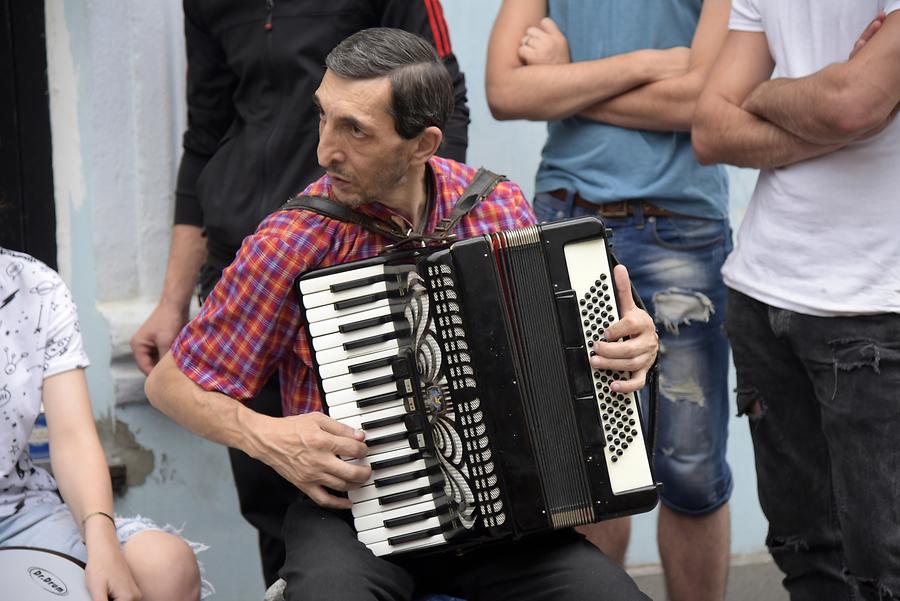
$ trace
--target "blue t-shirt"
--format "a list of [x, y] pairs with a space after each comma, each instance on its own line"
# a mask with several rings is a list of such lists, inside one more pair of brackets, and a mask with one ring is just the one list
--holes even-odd
[[[548, 138], [544, 147], [535, 189], [540, 193], [563, 188], [577, 191], [582, 197], [599, 203], [633, 199], [648, 199], [661, 208], [699, 217], [724, 218], [727, 214], [728, 191], [726, 174], [722, 166], [701, 166], [694, 157], [689, 133], [671, 133], [626, 129], [575, 116], [548, 123]], [[647, 48], [663, 49], [679, 46], [690, 46], [702, 6], [702, 0], [549, 0], [549, 15], [567, 37], [573, 62], [610, 56]]]

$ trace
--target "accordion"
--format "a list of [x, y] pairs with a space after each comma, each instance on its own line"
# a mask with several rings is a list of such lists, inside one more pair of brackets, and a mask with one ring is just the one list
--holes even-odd
[[581, 218], [482, 236], [439, 247], [402, 251], [304, 273], [294, 282], [312, 345], [317, 380], [325, 410], [335, 420], [365, 431], [369, 456], [356, 462], [370, 464], [373, 476], [365, 485], [348, 493], [358, 538], [379, 556], [451, 545], [465, 545], [586, 524], [613, 517], [648, 511], [656, 505], [657, 495], [638, 395], [613, 392], [609, 384], [624, 374], [590, 368], [591, 347], [618, 316], [607, 230], [596, 218]]

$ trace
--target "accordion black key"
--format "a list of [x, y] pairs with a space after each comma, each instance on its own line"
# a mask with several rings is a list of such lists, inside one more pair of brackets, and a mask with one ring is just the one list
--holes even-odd
[[464, 545], [585, 524], [653, 509], [658, 499], [637, 395], [616, 393], [609, 386], [623, 374], [593, 370], [589, 364], [590, 348], [619, 316], [605, 229], [599, 219], [582, 218], [482, 236], [443, 247], [394, 253], [305, 273], [295, 283], [312, 345], [317, 380], [326, 411], [333, 419], [365, 431], [369, 454], [363, 461], [373, 467], [370, 482], [349, 493], [358, 538], [377, 555], [419, 551], [449, 545]]

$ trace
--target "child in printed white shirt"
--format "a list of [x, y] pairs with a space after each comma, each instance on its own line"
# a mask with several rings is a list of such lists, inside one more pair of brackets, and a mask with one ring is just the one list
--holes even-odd
[[[115, 518], [109, 472], [95, 427], [84, 371], [89, 362], [83, 350], [76, 308], [64, 283], [55, 272], [31, 256], [0, 248], [0, 449], [0, 546], [32, 546], [64, 553], [86, 562], [86, 584], [94, 600], [194, 601], [212, 590], [201, 578], [194, 552], [188, 543], [144, 518]], [[28, 438], [43, 402], [49, 435], [53, 475], [33, 464], [28, 452]]]

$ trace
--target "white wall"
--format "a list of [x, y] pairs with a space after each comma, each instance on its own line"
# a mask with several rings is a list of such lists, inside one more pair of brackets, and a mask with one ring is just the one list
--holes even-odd
[[60, 268], [79, 305], [82, 329], [92, 366], [87, 372], [95, 413], [111, 461], [127, 463], [130, 489], [116, 504], [119, 514], [142, 514], [184, 529], [184, 536], [211, 546], [201, 557], [222, 601], [260, 599], [263, 587], [254, 532], [239, 516], [226, 450], [186, 433], [147, 404], [142, 391], [143, 378], [131, 360], [128, 339], [153, 306], [161, 288], [167, 254], [181, 133], [185, 124], [184, 97], [185, 65], [180, 1], [96, 0], [85, 2], [46, 0], [48, 67]]
[[[203, 556], [220, 599], [255, 599], [262, 587], [254, 533], [239, 517], [225, 450], [188, 435], [145, 404], [141, 389], [142, 379], [131, 361], [127, 340], [156, 301], [164, 273], [180, 139], [184, 123], [184, 60], [180, 1], [95, 0], [84, 3], [47, 0], [48, 54], [60, 265], [81, 309], [82, 325], [93, 366], [88, 373], [97, 418], [107, 434], [110, 454], [128, 462], [132, 486], [116, 508], [123, 513], [140, 513], [185, 527], [185, 534], [212, 546]], [[520, 183], [530, 197], [545, 129], [541, 123], [493, 121], [484, 100], [484, 62], [488, 33], [500, 0], [445, 0], [444, 7], [456, 53], [467, 76], [471, 112], [469, 163], [491, 167]], [[744, 421], [732, 419], [729, 456], [736, 480], [733, 505], [733, 552], [746, 553], [762, 551], [765, 526], [756, 502], [752, 452]], [[628, 559], [631, 564], [657, 562], [653, 516], [638, 518]], [[740, 218], [755, 179], [755, 173], [732, 170], [733, 215]]]

